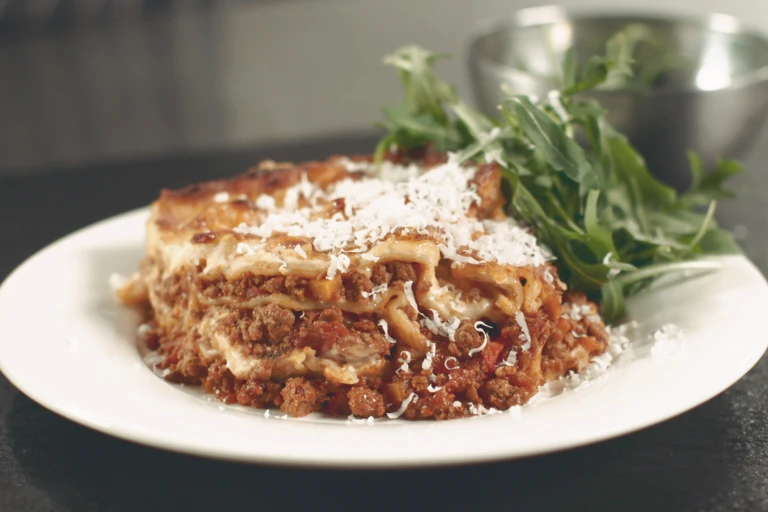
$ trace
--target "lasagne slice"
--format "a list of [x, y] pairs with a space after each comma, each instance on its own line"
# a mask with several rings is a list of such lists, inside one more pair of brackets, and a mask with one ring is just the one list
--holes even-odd
[[167, 380], [201, 385], [224, 402], [263, 408], [276, 407], [295, 417], [321, 410], [332, 415], [448, 419], [524, 404], [543, 383], [584, 367], [592, 357], [606, 349], [608, 337], [597, 308], [580, 293], [568, 291], [532, 233], [505, 215], [500, 169], [494, 164], [467, 167], [444, 155], [422, 154], [420, 158], [395, 153], [377, 167], [367, 158], [333, 157], [326, 161], [294, 165], [269, 161], [233, 179], [209, 182], [174, 191], [164, 190], [152, 207], [147, 229], [146, 257], [133, 281], [121, 292], [124, 302], [147, 308], [146, 342], [158, 351]]

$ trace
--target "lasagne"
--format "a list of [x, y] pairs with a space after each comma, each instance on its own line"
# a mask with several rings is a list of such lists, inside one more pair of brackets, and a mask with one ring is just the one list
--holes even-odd
[[525, 403], [544, 383], [585, 367], [593, 356], [605, 351], [609, 338], [596, 306], [581, 293], [566, 289], [548, 253], [528, 230], [506, 215], [498, 164], [460, 164], [450, 155], [399, 152], [374, 165], [370, 158], [332, 157], [326, 161], [297, 164], [264, 162], [241, 176], [164, 191], [153, 204], [147, 228], [146, 255], [139, 272], [118, 294], [125, 303], [143, 308], [148, 318], [140, 332], [150, 348], [156, 350], [167, 381], [199, 385], [222, 401], [260, 408], [278, 408], [295, 418], [314, 412], [362, 418], [447, 419], [504, 410]]

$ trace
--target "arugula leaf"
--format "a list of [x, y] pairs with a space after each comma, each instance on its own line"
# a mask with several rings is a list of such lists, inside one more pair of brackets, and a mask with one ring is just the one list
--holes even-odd
[[[641, 156], [630, 143], [607, 123], [604, 110], [598, 103], [574, 95], [592, 88], [618, 84], [631, 78], [634, 47], [650, 36], [644, 26], [632, 25], [608, 39], [605, 56], [593, 56], [580, 71], [573, 50], [565, 54], [562, 89], [539, 101], [512, 93], [500, 107], [499, 118], [488, 117], [459, 100], [452, 87], [435, 76], [433, 68], [440, 55], [411, 45], [385, 58], [385, 63], [398, 69], [404, 86], [404, 101], [396, 107], [384, 110], [386, 134], [377, 146], [375, 157], [380, 162], [392, 144], [406, 148], [425, 147], [456, 153], [460, 161], [497, 162], [501, 169], [509, 214], [533, 227], [540, 242], [553, 250], [562, 279], [602, 301], [602, 311], [607, 321], [614, 321], [624, 313], [624, 298], [641, 290], [660, 275], [675, 272], [712, 270], [714, 262], [696, 259], [703, 255], [739, 252], [738, 246], [729, 233], [718, 228], [714, 220], [715, 200], [732, 195], [723, 184], [741, 169], [736, 161], [720, 161], [711, 172], [705, 172], [696, 155], [690, 154], [693, 187], [681, 196], [652, 175]], [[582, 132], [587, 144], [580, 144], [576, 138]]]
[[688, 154], [693, 180], [691, 188], [680, 198], [680, 202], [687, 207], [702, 206], [718, 199], [734, 197], [734, 193], [724, 187], [724, 183], [729, 179], [743, 170], [741, 164], [734, 160], [719, 160], [713, 170], [709, 173], [705, 173], [701, 162], [697, 155], [691, 151]]
[[503, 111], [506, 116], [513, 117], [518, 121], [523, 133], [531, 142], [554, 169], [564, 172], [574, 182], [579, 183], [586, 175], [592, 171], [582, 149], [554, 120], [538, 107], [534, 106], [528, 97], [516, 96], [509, 99], [504, 105]]
[[578, 66], [573, 51], [566, 53], [563, 76], [565, 80], [562, 95], [569, 96], [603, 86], [616, 88], [626, 85], [628, 80], [633, 76], [633, 54], [636, 46], [641, 42], [651, 39], [650, 31], [646, 25], [638, 23], [628, 25], [622, 30], [613, 35], [606, 43], [606, 55], [593, 55], [587, 62], [580, 74], [580, 79], [576, 79]]

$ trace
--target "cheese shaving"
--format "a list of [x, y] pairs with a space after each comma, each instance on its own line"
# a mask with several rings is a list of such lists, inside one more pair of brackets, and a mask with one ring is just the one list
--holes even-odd
[[219, 192], [214, 195], [213, 198], [214, 202], [219, 203], [224, 203], [229, 202], [230, 198], [230, 196], [228, 192], [224, 191], [223, 192]]
[[353, 415], [355, 414], [350, 414], [347, 419], [346, 423], [347, 425], [360, 424], [373, 425], [376, 419], [372, 416], [365, 418], [358, 418]]
[[[444, 366], [446, 370], [451, 371], [459, 368], [461, 366], [460, 365], [456, 357], [451, 356], [451, 357], [446, 358], [444, 362]], [[456, 365], [454, 366], [449, 366], [449, 365], [450, 360], [456, 363]]]
[[255, 253], [255, 251], [248, 244], [241, 242], [237, 244], [236, 249], [236, 254], [241, 255], [251, 255]]
[[406, 296], [409, 303], [414, 309], [417, 313], [419, 311], [412, 288], [413, 286], [413, 281], [408, 281], [403, 284], [403, 286]]
[[301, 245], [297, 245], [294, 249], [297, 254], [302, 258], [305, 259], [307, 258], [307, 254], [303, 248], [302, 249]]
[[361, 257], [362, 259], [373, 262], [377, 262], [380, 258], [374, 255], [366, 253], [367, 254], [362, 254]]
[[515, 314], [515, 319], [518, 325], [522, 331], [520, 338], [524, 340], [524, 344], [521, 346], [522, 350], [526, 351], [530, 349], [531, 345], [531, 337], [529, 329], [524, 315], [519, 309]]
[[472, 415], [479, 416], [498, 414], [500, 414], [502, 411], [492, 407], [488, 409], [481, 404], [468, 403], [469, 411]]
[[386, 283], [382, 283], [382, 284], [376, 286], [372, 288], [371, 292], [364, 292], [366, 291], [361, 292], [361, 295], [365, 298], [366, 298], [380, 294], [384, 292], [388, 289], [388, 285]]
[[386, 338], [389, 343], [394, 344], [396, 343], [396, 340], [392, 337], [390, 335], [388, 331], [388, 324], [386, 320], [385, 319], [381, 319], [378, 323], [378, 324], [382, 329]]
[[481, 321], [477, 321], [474, 325], [475, 330], [483, 335], [483, 343], [478, 347], [472, 349], [468, 351], [468, 356], [472, 356], [476, 353], [482, 352], [487, 345], [489, 341], [489, 337], [486, 331], [480, 329], [480, 326], [483, 326], [487, 328], [491, 328], [491, 326]]
[[429, 384], [427, 388], [429, 392], [434, 393], [435, 393], [443, 388], [442, 386], [438, 387], [436, 387], [432, 384]]
[[436, 310], [431, 309], [432, 316], [431, 320], [427, 315], [422, 315], [421, 324], [423, 326], [429, 330], [434, 334], [442, 336], [448, 337], [450, 341], [455, 341], [455, 334], [460, 324], [460, 320], [455, 316], [451, 322], [443, 322]]
[[436, 354], [436, 344], [428, 340], [427, 339], [427, 343], [429, 348], [427, 353], [422, 363], [422, 370], [428, 370], [432, 367], [433, 360]]
[[412, 401], [415, 403], [418, 401], [418, 397], [416, 393], [412, 392], [401, 404], [398, 410], [393, 412], [388, 412], [387, 415], [390, 419], [396, 419], [400, 417], [406, 410]]
[[673, 324], [666, 324], [656, 331], [650, 336], [654, 343], [650, 353], [654, 359], [666, 359], [679, 354], [683, 351], [683, 345], [684, 337], [681, 329], [677, 326]]
[[326, 277], [329, 281], [335, 278], [338, 268], [338, 256], [333, 253], [330, 257], [330, 263], [327, 272]]
[[396, 370], [397, 375], [403, 372], [410, 372], [409, 364], [411, 360], [411, 353], [404, 351], [400, 353], [402, 357], [397, 361], [403, 364]]
[[260, 209], [268, 211], [272, 211], [276, 209], [276, 201], [274, 197], [270, 195], [265, 194], [261, 194], [255, 201], [255, 206]]
[[116, 273], [112, 273], [109, 277], [109, 284], [111, 289], [113, 293], [117, 293], [128, 284], [128, 278], [120, 274]]
[[515, 366], [515, 365], [517, 361], [517, 352], [515, 348], [512, 348], [507, 356], [504, 361], [501, 362], [502, 366]]

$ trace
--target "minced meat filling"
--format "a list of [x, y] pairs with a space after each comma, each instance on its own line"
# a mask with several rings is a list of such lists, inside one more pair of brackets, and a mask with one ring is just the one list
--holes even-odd
[[362, 351], [384, 356], [389, 354], [391, 345], [372, 319], [363, 315], [344, 315], [340, 309], [334, 307], [319, 311], [308, 311], [300, 318], [291, 310], [272, 303], [249, 310], [244, 310], [233, 313], [221, 321], [221, 328], [229, 338], [233, 345], [245, 347], [250, 355], [269, 358], [275, 358], [285, 354], [296, 347], [311, 347], [321, 356], [332, 353], [334, 359], [342, 363], [352, 360]]
[[[209, 299], [217, 299], [223, 297], [234, 297], [243, 301], [273, 294], [279, 294], [291, 296], [301, 300], [314, 298], [309, 286], [310, 280], [293, 276], [271, 276], [255, 275], [249, 272], [239, 279], [228, 280], [222, 276], [213, 279], [197, 276], [195, 281], [203, 296]], [[426, 291], [430, 283], [421, 283], [418, 277], [417, 265], [413, 263], [399, 262], [377, 263], [372, 268], [370, 277], [358, 271], [352, 271], [342, 275], [343, 293], [348, 302], [361, 302], [367, 300], [374, 287], [382, 285], [392, 286], [413, 280], [419, 291]]]
[[[260, 408], [278, 407], [290, 416], [302, 416], [319, 410], [333, 415], [380, 418], [395, 410], [414, 392], [418, 398], [409, 404], [401, 417], [407, 419], [447, 419], [471, 415], [470, 403], [503, 410], [527, 402], [542, 383], [577, 369], [586, 360], [582, 355], [602, 352], [609, 339], [601, 324], [576, 320], [563, 316], [553, 319], [542, 311], [525, 319], [532, 339], [531, 347], [523, 351], [520, 326], [513, 320], [503, 325], [493, 326], [489, 341], [480, 353], [469, 357], [468, 352], [483, 345], [484, 339], [471, 322], [462, 322], [456, 332], [454, 341], [436, 339], [437, 349], [429, 369], [423, 369], [421, 360], [410, 358], [410, 364], [403, 364], [405, 349], [389, 343], [381, 331], [374, 315], [350, 315], [335, 307], [317, 311], [306, 311], [302, 315], [273, 304], [231, 315], [221, 323], [233, 343], [249, 347], [250, 353], [264, 358], [268, 364], [278, 364], [280, 356], [297, 347], [310, 346], [318, 353], [329, 354], [341, 362], [357, 357], [361, 348], [371, 350], [391, 362], [379, 377], [361, 377], [357, 384], [340, 384], [312, 375], [290, 377], [283, 382], [272, 380], [269, 374], [252, 375], [249, 379], [235, 378], [222, 358], [203, 362], [195, 340], [172, 333], [153, 332], [152, 340], [157, 342], [164, 361], [158, 366], [168, 370], [166, 380], [189, 384], [202, 384], [207, 392], [214, 393], [221, 401]], [[514, 348], [517, 352], [516, 364], [505, 367], [501, 362]], [[573, 348], [585, 350], [581, 356]], [[577, 303], [585, 299], [575, 296]]]

